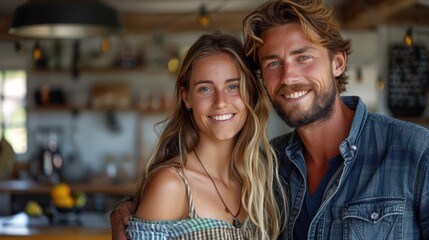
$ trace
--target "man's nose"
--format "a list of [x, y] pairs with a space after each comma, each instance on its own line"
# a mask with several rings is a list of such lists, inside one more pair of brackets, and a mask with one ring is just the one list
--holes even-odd
[[286, 85], [292, 85], [297, 82], [298, 82], [300, 76], [297, 67], [291, 64], [285, 64], [283, 67], [283, 69], [281, 79], [282, 83]]

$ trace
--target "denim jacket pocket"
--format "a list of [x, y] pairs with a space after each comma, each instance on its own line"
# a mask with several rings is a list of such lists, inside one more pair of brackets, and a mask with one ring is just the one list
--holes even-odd
[[387, 239], [391, 239], [398, 240], [403, 239], [402, 232], [402, 221], [405, 209], [405, 198], [384, 196], [386, 197], [382, 197], [366, 198], [343, 205], [342, 215], [343, 223], [343, 239], [376, 239], [380, 240]]

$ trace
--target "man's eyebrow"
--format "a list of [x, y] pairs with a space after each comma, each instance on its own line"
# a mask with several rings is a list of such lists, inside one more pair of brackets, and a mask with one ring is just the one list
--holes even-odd
[[305, 47], [298, 49], [291, 52], [292, 56], [293, 55], [301, 54], [310, 50], [315, 50], [315, 48], [313, 47]]
[[274, 54], [270, 55], [269, 55], [262, 57], [262, 61], [275, 59], [279, 58], [279, 56]]
[[[301, 48], [294, 50], [291, 52], [289, 53], [292, 55], [296, 55], [304, 53], [310, 50], [315, 50], [315, 48], [313, 47], [305, 47]], [[270, 54], [272, 55], [269, 55], [262, 57], [262, 61], [270, 60], [274, 59], [278, 59], [279, 57], [279, 56], [275, 54]]]

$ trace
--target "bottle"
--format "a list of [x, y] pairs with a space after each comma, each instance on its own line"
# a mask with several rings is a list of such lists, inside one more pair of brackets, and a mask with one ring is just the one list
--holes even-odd
[[56, 132], [52, 131], [50, 133], [47, 149], [45, 149], [43, 155], [43, 159], [44, 175], [46, 175], [49, 179], [51, 183], [58, 183], [63, 180], [62, 175], [63, 159], [58, 147], [58, 136]]
[[47, 143], [43, 145], [38, 155], [34, 161], [31, 167], [31, 171], [33, 176], [38, 182], [43, 183], [53, 184], [58, 183], [63, 180], [62, 176], [63, 160], [62, 156], [59, 150], [58, 143], [58, 134], [53, 130], [49, 130], [48, 136]]

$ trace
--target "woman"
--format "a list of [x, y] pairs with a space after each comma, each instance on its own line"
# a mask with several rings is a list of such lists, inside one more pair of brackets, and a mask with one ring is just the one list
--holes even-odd
[[275, 158], [266, 135], [268, 112], [267, 101], [260, 82], [255, 77], [246, 59], [241, 43], [235, 37], [217, 32], [201, 36], [187, 52], [178, 75], [175, 90], [175, 105], [166, 120], [154, 153], [147, 162], [139, 185], [134, 196], [135, 214], [130, 220], [126, 232], [129, 239], [275, 239], [281, 230], [279, 207], [275, 200], [273, 185], [279, 185]]

